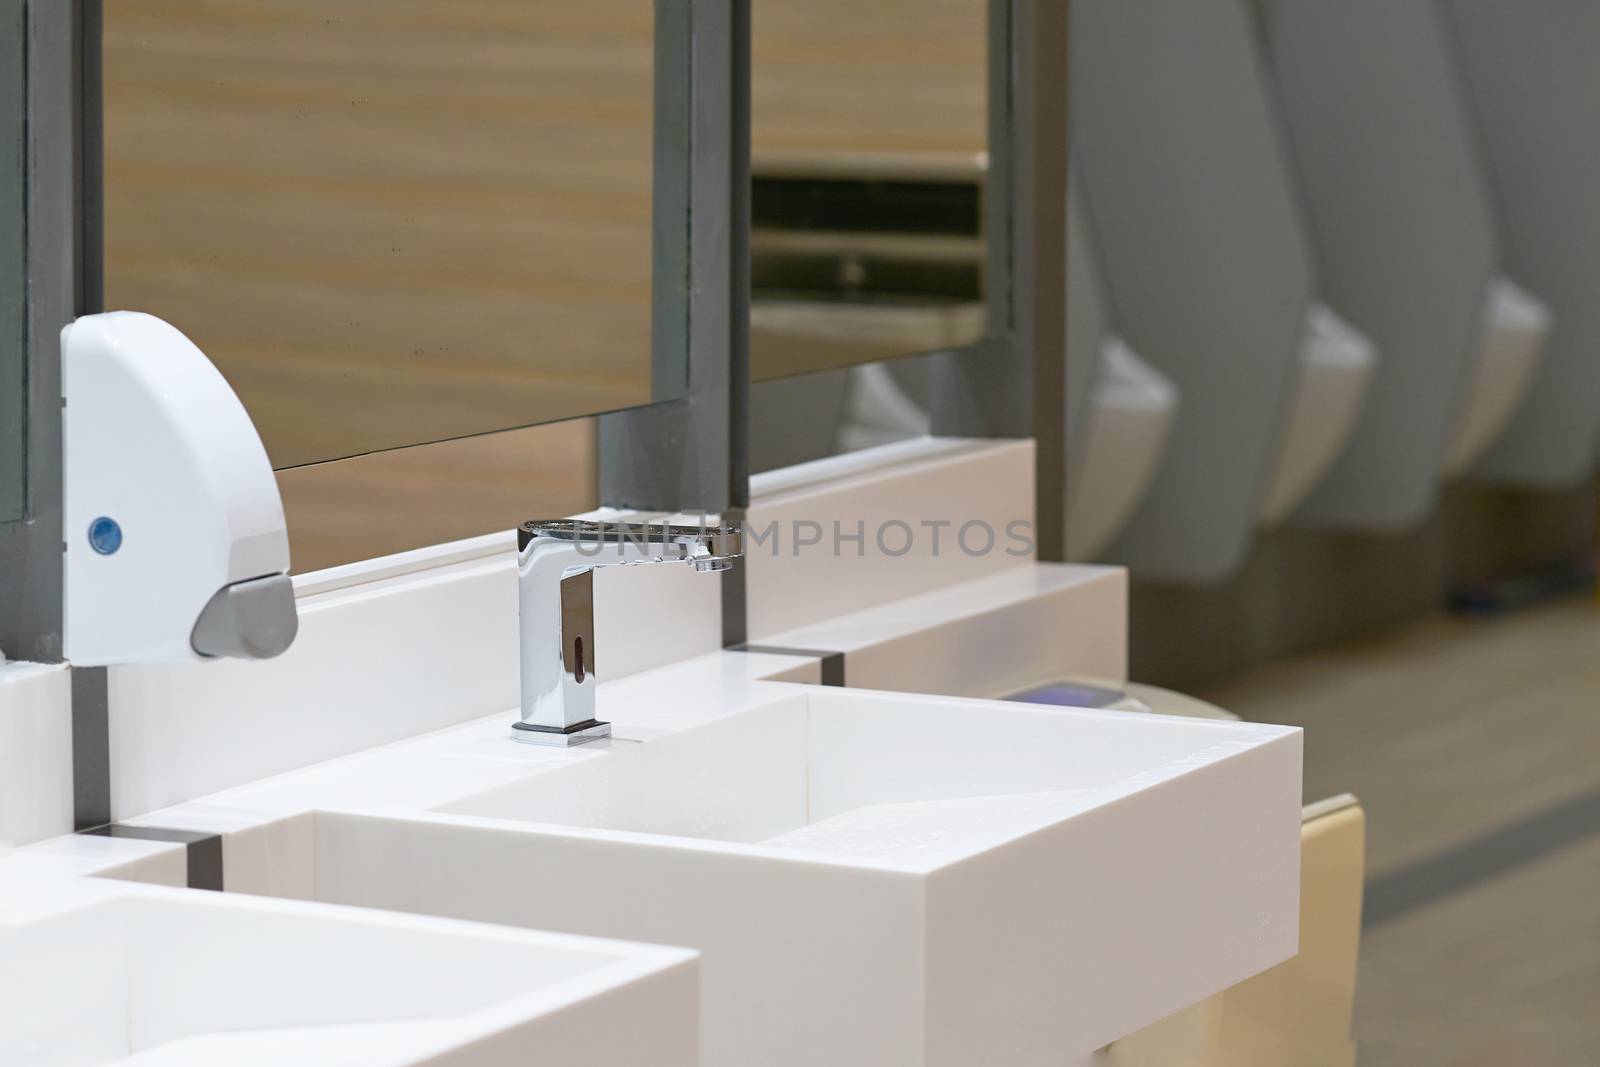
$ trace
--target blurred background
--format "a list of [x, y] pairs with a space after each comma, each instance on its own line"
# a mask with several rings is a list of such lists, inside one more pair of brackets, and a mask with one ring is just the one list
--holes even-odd
[[[1279, 1014], [1306, 1031], [1353, 1026], [1362, 1065], [1600, 1064], [1600, 610], [1594, 588], [1600, 493], [1600, 3], [1568, 0], [1072, 0], [1068, 73], [1067, 456], [1068, 557], [1131, 567], [1132, 676], [1202, 697], [1216, 713], [1307, 727], [1306, 801], [1359, 797], [1367, 836], [1342, 863], [1353, 892], [1327, 904], [1324, 967]], [[348, 2], [106, 3], [104, 41], [107, 306], [135, 306], [186, 326], [251, 407], [281, 477], [298, 571], [505, 528], [535, 513], [570, 514], [595, 505], [595, 413], [683, 394], [685, 354], [657, 344], [686, 313], [681, 293], [650, 290], [685, 239], [681, 190], [652, 183], [652, 160], [684, 149], [688, 121], [653, 42], [672, 29], [672, 3]], [[758, 472], [928, 433], [933, 355], [982, 339], [992, 310], [988, 139], [995, 117], [986, 0], [753, 0], [750, 468]], [[1161, 1044], [1110, 1051], [1124, 1062], [1195, 1063], [1192, 1019]]]

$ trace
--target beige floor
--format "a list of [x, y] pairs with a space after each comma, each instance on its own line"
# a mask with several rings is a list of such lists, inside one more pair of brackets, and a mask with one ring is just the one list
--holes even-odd
[[1273, 664], [1200, 694], [1251, 719], [1298, 724], [1307, 729], [1306, 794], [1309, 799], [1349, 790], [1360, 797], [1368, 812], [1369, 880], [1404, 878], [1446, 853], [1463, 854], [1489, 872], [1455, 888], [1447, 878], [1425, 902], [1368, 928], [1363, 940], [1356, 1017], [1362, 1067], [1530, 1065], [1584, 1067], [1600, 1064], [1600, 827], [1579, 820], [1561, 819], [1560, 844], [1498, 871], [1492, 859], [1535, 833], [1504, 835], [1498, 847], [1484, 837], [1508, 826], [1531, 825], [1600, 791], [1600, 605], [1577, 597], [1495, 619], [1441, 619], [1381, 637]]

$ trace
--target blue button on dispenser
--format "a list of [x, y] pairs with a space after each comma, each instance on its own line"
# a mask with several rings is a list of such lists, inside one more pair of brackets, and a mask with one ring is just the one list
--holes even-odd
[[89, 542], [94, 551], [102, 555], [109, 555], [115, 553], [121, 547], [123, 536], [120, 525], [112, 518], [103, 516], [95, 519], [90, 524], [88, 534]]

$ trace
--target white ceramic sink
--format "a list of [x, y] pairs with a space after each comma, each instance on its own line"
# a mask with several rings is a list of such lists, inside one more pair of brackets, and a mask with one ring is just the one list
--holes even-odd
[[1296, 951], [1301, 743], [1297, 729], [798, 686], [793, 698], [641, 742], [613, 741], [608, 753], [583, 757], [424, 814], [319, 812], [316, 821], [316, 894], [318, 899], [687, 946], [701, 950], [702, 1062], [715, 1066], [1059, 1064], [1286, 959]]
[[[362, 1067], [463, 1062], [480, 1067], [536, 1062], [689, 1067], [695, 1063], [695, 960], [682, 951], [222, 894], [126, 888], [122, 894], [23, 922], [0, 922], [0, 1063], [8, 1067], [91, 1067], [106, 1064], [146, 1067], [248, 1067], [290, 1064]], [[620, 1017], [633, 1031], [607, 1025]]]

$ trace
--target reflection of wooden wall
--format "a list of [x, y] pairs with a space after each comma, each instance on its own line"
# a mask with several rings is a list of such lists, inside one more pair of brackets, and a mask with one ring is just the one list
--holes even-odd
[[986, 147], [986, 0], [752, 0], [752, 142], [756, 156], [813, 161], [881, 156], [929, 165], [966, 164]]
[[[170, 319], [211, 355], [243, 397], [278, 466], [496, 429], [649, 400], [652, 3], [640, 0], [107, 0], [105, 33], [108, 306], [143, 309]], [[984, 145], [984, 0], [754, 0], [756, 151], [855, 166], [865, 157], [966, 168]], [[502, 528], [521, 518], [580, 510], [593, 504], [593, 427], [581, 421], [281, 474], [297, 571]]]
[[530, 519], [574, 514], [595, 508], [594, 419], [577, 419], [280, 471], [278, 475], [290, 536], [293, 571], [297, 573], [511, 528]]
[[649, 400], [652, 5], [644, 0], [112, 0], [105, 7], [107, 301], [164, 316], [193, 337], [241, 392], [277, 466], [493, 429]]

